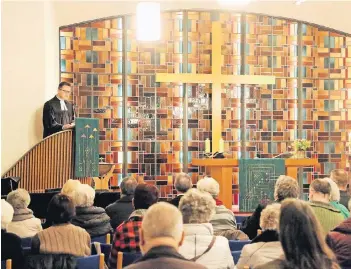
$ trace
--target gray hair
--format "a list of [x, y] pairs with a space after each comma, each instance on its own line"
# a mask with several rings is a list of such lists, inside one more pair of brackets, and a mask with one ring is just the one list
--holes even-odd
[[138, 184], [138, 183], [135, 178], [131, 177], [125, 177], [122, 181], [120, 185], [121, 193], [124, 195], [133, 195], [136, 187]]
[[14, 212], [14, 210], [10, 204], [3, 199], [1, 199], [1, 229], [5, 231], [8, 225], [12, 220]]
[[340, 200], [340, 192], [339, 187], [338, 187], [336, 182], [335, 182], [330, 178], [324, 178], [324, 180], [328, 181], [330, 185], [331, 189], [330, 196], [330, 201], [335, 201], [339, 202]]
[[213, 198], [217, 198], [218, 195], [220, 191], [219, 187], [219, 183], [214, 179], [211, 177], [205, 177], [197, 182], [197, 189], [201, 191], [207, 192], [211, 194]]
[[276, 182], [274, 190], [274, 199], [277, 201], [282, 201], [287, 198], [298, 198], [299, 194], [299, 188], [297, 180], [289, 176], [284, 175], [280, 175]]
[[23, 209], [27, 208], [31, 201], [30, 196], [27, 190], [20, 188], [16, 190], [9, 193], [6, 200], [15, 210], [18, 209]]
[[143, 218], [142, 225], [142, 230], [144, 235], [146, 239], [151, 239], [163, 237], [169, 237], [179, 241], [181, 240], [183, 231], [183, 221], [182, 216], [179, 210], [174, 206], [168, 203], [164, 202], [159, 202], [149, 207], [146, 213]]
[[279, 225], [280, 212], [281, 204], [277, 203], [275, 203], [267, 206], [261, 213], [260, 221], [260, 225], [263, 231], [268, 230], [277, 230]]
[[72, 199], [76, 207], [88, 207], [93, 206], [95, 197], [95, 191], [93, 188], [86, 184], [80, 184], [80, 185], [73, 193], [73, 195]]
[[191, 178], [188, 174], [184, 173], [180, 173], [175, 177], [175, 180], [174, 185], [176, 190], [182, 193], [184, 193], [188, 191], [188, 190], [192, 188], [192, 182]]
[[214, 215], [215, 211], [215, 205], [216, 207], [215, 201], [211, 195], [207, 192], [205, 192], [195, 189], [190, 189], [181, 199], [179, 204], [179, 208], [183, 216], [184, 224], [193, 223], [208, 223]]

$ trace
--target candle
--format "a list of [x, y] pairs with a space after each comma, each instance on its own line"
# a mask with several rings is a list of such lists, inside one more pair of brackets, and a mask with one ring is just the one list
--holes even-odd
[[205, 144], [205, 153], [210, 153], [210, 140], [207, 138], [206, 137]]
[[348, 141], [351, 142], [351, 132], [349, 132], [348, 135]]
[[224, 152], [224, 142], [223, 138], [220, 138], [219, 143], [219, 152], [222, 153]]

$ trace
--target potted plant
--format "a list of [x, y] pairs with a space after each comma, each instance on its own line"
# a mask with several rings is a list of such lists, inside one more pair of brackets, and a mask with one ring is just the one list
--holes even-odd
[[294, 141], [292, 145], [294, 150], [294, 157], [299, 159], [301, 158], [305, 158], [306, 156], [306, 154], [305, 154], [308, 148], [309, 149], [311, 146], [311, 141], [304, 139], [298, 139]]

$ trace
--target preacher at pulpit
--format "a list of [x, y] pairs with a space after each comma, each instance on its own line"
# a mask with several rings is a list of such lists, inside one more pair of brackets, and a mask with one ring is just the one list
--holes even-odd
[[63, 130], [69, 129], [74, 127], [74, 111], [73, 106], [68, 100], [71, 93], [71, 85], [66, 82], [61, 82], [58, 87], [57, 94], [50, 100], [45, 103], [43, 111], [43, 123], [44, 131], [43, 136], [44, 138], [48, 136]]

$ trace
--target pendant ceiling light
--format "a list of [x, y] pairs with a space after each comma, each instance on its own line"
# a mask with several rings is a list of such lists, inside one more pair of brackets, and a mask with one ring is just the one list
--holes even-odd
[[160, 25], [161, 22], [160, 17], [160, 4], [155, 2], [140, 2], [137, 6], [137, 40], [142, 41], [155, 41], [160, 39], [160, 30], [161, 26]]

